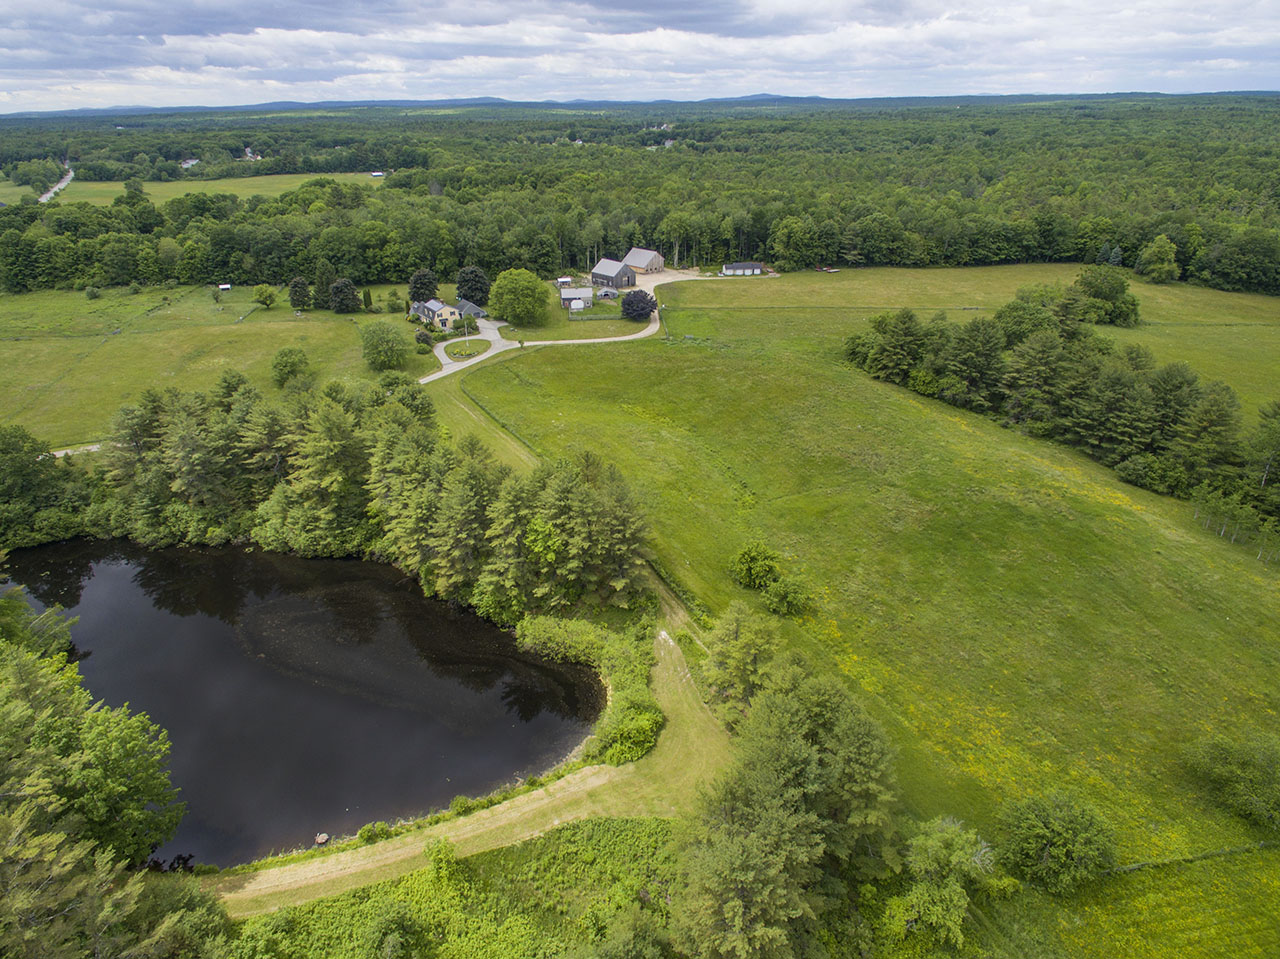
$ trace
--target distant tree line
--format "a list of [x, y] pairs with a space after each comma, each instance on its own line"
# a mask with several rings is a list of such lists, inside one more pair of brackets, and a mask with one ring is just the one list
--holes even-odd
[[1099, 324], [1133, 325], [1138, 319], [1136, 304], [1121, 274], [1108, 266], [1087, 267], [1071, 287], [1027, 287], [992, 315], [955, 325], [941, 313], [924, 322], [910, 309], [873, 316], [868, 331], [848, 338], [845, 357], [873, 376], [993, 418], [1032, 435], [1051, 438], [1081, 450], [1114, 470], [1124, 481], [1161, 493], [1195, 499], [1204, 524], [1222, 534], [1260, 543], [1259, 558], [1270, 558], [1277, 549], [1275, 524], [1280, 515], [1280, 400], [1262, 408], [1256, 428], [1243, 429], [1239, 399], [1229, 386], [1219, 381], [1205, 382], [1184, 362], [1160, 364], [1146, 347], [1120, 346], [1095, 332]]
[[[535, 111], [485, 111], [409, 119], [371, 110], [328, 119], [215, 116], [134, 119], [125, 131], [94, 131], [78, 121], [5, 124], [0, 163], [17, 177], [47, 179], [67, 155], [81, 178], [200, 178], [267, 173], [387, 169], [382, 189], [319, 179], [279, 198], [192, 194], [156, 206], [139, 180], [111, 206], [18, 204], [0, 210], [0, 288], [14, 292], [70, 285], [220, 281], [281, 284], [296, 276], [312, 277], [321, 258], [358, 286], [405, 277], [425, 264], [443, 277], [470, 263], [493, 275], [514, 266], [547, 278], [637, 245], [660, 249], [674, 266], [766, 259], [785, 271], [824, 265], [966, 265], [1053, 261], [1100, 262], [1135, 268], [1162, 282], [1179, 277], [1225, 289], [1280, 293], [1280, 228], [1275, 161], [1256, 147], [1278, 120], [1274, 98], [1241, 96], [1145, 101], [869, 110], [677, 112], [674, 149], [651, 150], [655, 116], [625, 111], [613, 116], [555, 116]], [[204, 154], [205, 160], [185, 172], [159, 166]], [[246, 146], [263, 160], [242, 160]]]

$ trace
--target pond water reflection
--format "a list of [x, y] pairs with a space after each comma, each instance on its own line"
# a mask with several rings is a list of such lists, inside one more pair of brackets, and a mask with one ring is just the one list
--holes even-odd
[[585, 735], [600, 705], [600, 687], [590, 671], [521, 654], [508, 635], [472, 615], [424, 598], [415, 584], [390, 567], [351, 561], [310, 560], [231, 548], [146, 550], [128, 543], [83, 541], [15, 552], [8, 572], [40, 605], [60, 604], [80, 619], [72, 630], [86, 684], [96, 698], [146, 712], [170, 734], [172, 779], [189, 807], [175, 839], [156, 852], [162, 858], [191, 853], [198, 862], [229, 864], [309, 843], [316, 832], [349, 833], [368, 821], [411, 816], [444, 806], [457, 794], [479, 795], [515, 777], [545, 770], [567, 754]]

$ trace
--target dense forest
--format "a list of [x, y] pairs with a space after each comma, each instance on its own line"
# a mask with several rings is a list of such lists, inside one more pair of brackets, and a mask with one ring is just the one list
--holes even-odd
[[1087, 266], [1073, 285], [1026, 287], [993, 315], [955, 324], [940, 313], [924, 322], [910, 309], [873, 316], [870, 330], [848, 338], [846, 358], [876, 377], [997, 419], [1013, 428], [1071, 445], [1114, 469], [1124, 481], [1164, 494], [1194, 499], [1206, 525], [1235, 541], [1255, 542], [1260, 559], [1272, 559], [1280, 550], [1280, 400], [1261, 408], [1256, 426], [1246, 432], [1236, 391], [1222, 381], [1204, 382], [1186, 362], [1162, 363], [1143, 345], [1118, 346], [1097, 331], [1100, 325], [1134, 326], [1140, 319], [1136, 302], [1121, 271], [1106, 265]]
[[[1272, 95], [1220, 96], [825, 109], [672, 105], [607, 111], [470, 109], [455, 113], [370, 108], [326, 113], [219, 114], [3, 121], [0, 166], [11, 180], [43, 188], [68, 161], [80, 179], [128, 180], [130, 188], [110, 206], [23, 202], [0, 210], [0, 287], [8, 291], [133, 283], [282, 282], [312, 274], [322, 258], [357, 284], [399, 280], [425, 265], [446, 276], [471, 263], [491, 273], [522, 266], [547, 278], [637, 245], [659, 248], [674, 266], [760, 258], [785, 271], [826, 264], [967, 265], [1039, 261], [1107, 262], [1141, 269], [1158, 237], [1166, 275], [1227, 289], [1280, 293], [1280, 151], [1274, 138], [1280, 99]], [[382, 189], [317, 180], [278, 198], [198, 192], [157, 206], [147, 195], [147, 181], [211, 179], [281, 173], [323, 173], [385, 170]]]

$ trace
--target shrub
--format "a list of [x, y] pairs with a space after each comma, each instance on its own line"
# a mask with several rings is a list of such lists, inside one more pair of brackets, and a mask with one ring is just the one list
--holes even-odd
[[87, 299], [92, 300], [98, 299], [101, 295], [99, 289], [93, 286], [85, 287], [85, 294]]
[[811, 599], [809, 591], [803, 582], [793, 577], [780, 577], [764, 589], [764, 604], [770, 612], [783, 616], [795, 615], [802, 612], [809, 606]]
[[430, 345], [435, 342], [432, 332], [426, 329], [421, 329], [416, 332], [414, 338], [417, 343]]
[[528, 616], [521, 621], [515, 631], [520, 649], [536, 652], [553, 660], [576, 662], [591, 666], [600, 674], [610, 690], [609, 702], [596, 724], [593, 741], [583, 759], [600, 760], [615, 765], [633, 761], [646, 754], [656, 742], [665, 720], [648, 685], [649, 673], [654, 661], [651, 637], [653, 623], [642, 623], [624, 634], [615, 633], [587, 622], [542, 616]]
[[1222, 805], [1255, 824], [1270, 829], [1280, 829], [1280, 738], [1256, 734], [1243, 741], [1232, 741], [1221, 735], [1212, 735], [1195, 742], [1188, 751], [1187, 760], [1192, 773], [1208, 788]]
[[1055, 894], [1065, 895], [1094, 880], [1115, 864], [1115, 840], [1113, 832], [1095, 808], [1067, 793], [1055, 792], [1007, 806], [999, 817], [1006, 838], [999, 848], [1001, 861], [1012, 871]]
[[142, 286], [136, 281], [130, 284], [128, 288], [128, 293], [131, 295], [139, 295], [142, 291]]
[[779, 556], [760, 541], [755, 541], [746, 545], [735, 557], [729, 568], [730, 574], [734, 581], [747, 588], [759, 590], [767, 587], [780, 578]]
[[643, 290], [633, 290], [623, 296], [621, 302], [621, 310], [622, 316], [630, 320], [641, 321], [647, 321], [658, 306], [655, 296]]
[[371, 369], [379, 371], [402, 367], [408, 355], [408, 347], [399, 330], [386, 321], [375, 321], [361, 326], [362, 355]]
[[303, 375], [309, 370], [309, 361], [304, 351], [297, 347], [287, 347], [278, 351], [275, 355], [272, 362], [272, 378], [275, 385], [282, 388], [286, 383], [295, 378]]

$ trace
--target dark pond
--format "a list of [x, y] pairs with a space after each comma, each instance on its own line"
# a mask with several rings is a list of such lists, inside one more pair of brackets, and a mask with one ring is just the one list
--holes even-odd
[[300, 559], [229, 548], [148, 551], [127, 543], [82, 541], [13, 553], [8, 572], [40, 605], [60, 604], [79, 619], [72, 631], [86, 685], [96, 698], [146, 712], [170, 734], [172, 779], [189, 807], [175, 839], [156, 852], [160, 858], [192, 853], [197, 861], [225, 865], [310, 843], [316, 833], [349, 834], [366, 822], [406, 817], [442, 807], [458, 794], [478, 795], [512, 779], [546, 770], [571, 751], [587, 732], [599, 705], [599, 685], [589, 672], [519, 653], [508, 635], [474, 616], [425, 599], [415, 585], [393, 569], [368, 563]]

